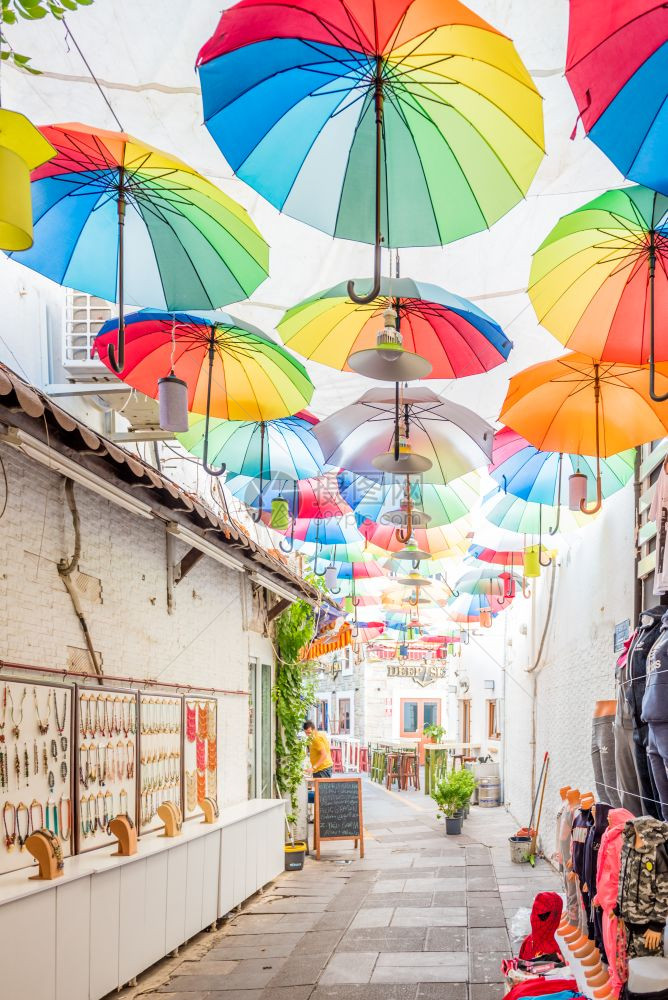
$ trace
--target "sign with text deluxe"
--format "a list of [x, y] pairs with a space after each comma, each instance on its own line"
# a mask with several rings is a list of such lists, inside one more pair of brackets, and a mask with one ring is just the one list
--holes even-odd
[[360, 858], [364, 857], [363, 813], [362, 806], [362, 787], [360, 778], [326, 778], [314, 780], [315, 797], [314, 810], [314, 846], [316, 853], [316, 859], [320, 860], [320, 843], [324, 840], [354, 840], [354, 846], [356, 850], [359, 842]]

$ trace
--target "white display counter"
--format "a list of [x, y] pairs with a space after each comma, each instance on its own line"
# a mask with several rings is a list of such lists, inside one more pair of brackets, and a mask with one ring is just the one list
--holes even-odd
[[210, 826], [195, 820], [185, 823], [181, 837], [169, 839], [155, 832], [140, 839], [136, 856], [111, 857], [116, 845], [66, 859], [64, 875], [55, 881], [28, 881], [37, 868], [19, 870], [0, 877], [0, 965], [3, 997], [25, 997], [31, 1000], [98, 1000], [127, 982], [234, 908], [278, 875], [284, 868], [284, 801], [255, 799], [221, 810], [219, 818]]

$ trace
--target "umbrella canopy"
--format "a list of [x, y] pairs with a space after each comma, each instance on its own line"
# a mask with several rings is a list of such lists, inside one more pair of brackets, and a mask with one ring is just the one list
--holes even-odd
[[521, 543], [518, 539], [518, 548], [515, 550], [508, 550], [502, 551], [474, 544], [470, 546], [468, 552], [471, 557], [484, 563], [493, 564], [501, 568], [523, 566], [524, 560], [524, 547], [519, 547]]
[[[568, 477], [574, 473], [581, 472], [587, 476], [588, 500], [594, 500], [596, 493], [596, 459], [590, 457], [537, 450], [520, 435], [506, 426], [495, 434], [493, 457], [489, 470], [491, 477], [507, 492], [527, 501], [549, 505], [569, 504]], [[633, 475], [635, 460], [635, 449], [629, 449], [600, 462], [603, 498], [608, 497], [623, 487]]]
[[[419, 549], [430, 553], [432, 558], [445, 558], [449, 556], [463, 554], [468, 546], [469, 542], [467, 533], [468, 523], [461, 521], [453, 525], [429, 529], [422, 529], [416, 528], [413, 533]], [[376, 524], [368, 520], [360, 526], [360, 532], [369, 542], [380, 549], [394, 553], [403, 549], [406, 544], [397, 538], [396, 528], [392, 525]]]
[[499, 490], [489, 494], [486, 498], [481, 510], [482, 515], [494, 525], [505, 530], [521, 534], [540, 537], [542, 533], [548, 531], [553, 535], [558, 530], [563, 533], [575, 530], [587, 523], [586, 515], [563, 508], [553, 507], [525, 501]]
[[270, 510], [273, 499], [282, 498], [287, 502], [289, 518], [309, 519], [313, 520], [343, 516], [350, 513], [350, 508], [340, 495], [335, 475], [327, 474], [313, 478], [302, 479], [297, 482], [292, 478], [285, 475], [276, 476], [261, 485], [258, 479], [245, 476], [235, 476], [227, 478], [225, 485], [234, 497], [253, 509], [261, 507], [265, 510]]
[[339, 581], [348, 580], [353, 580], [358, 581], [386, 577], [386, 574], [380, 564], [375, 559], [366, 559], [366, 560], [350, 562], [333, 562], [337, 570], [337, 577]]
[[[585, 355], [574, 353], [532, 366], [512, 377], [500, 417], [502, 421], [522, 435], [534, 446], [544, 450], [606, 457], [664, 436], [668, 433], [668, 408], [650, 399], [647, 388], [648, 367], [625, 364], [600, 363]], [[659, 365], [657, 369], [657, 382], [663, 390], [668, 389], [668, 365]]]
[[613, 3], [602, 3], [598, 0], [570, 0], [570, 11], [566, 75], [578, 105], [581, 120], [589, 136], [613, 162], [623, 175], [668, 194], [668, 169], [665, 152], [668, 142], [668, 122], [665, 115], [666, 77], [668, 66], [668, 13], [663, 3], [652, 0], [619, 0]]
[[461, 593], [447, 601], [446, 612], [451, 620], [457, 622], [475, 622], [480, 620], [481, 611], [491, 613], [492, 609], [489, 598], [485, 595], [481, 594], [475, 594]]
[[[278, 326], [283, 341], [301, 356], [337, 369], [349, 371], [348, 358], [352, 353], [376, 347], [376, 335], [383, 326], [383, 312], [391, 304], [397, 313], [397, 322], [404, 348], [427, 359], [433, 365], [428, 378], [451, 379], [485, 372], [504, 362], [513, 346], [498, 324], [472, 303], [437, 286], [402, 278], [382, 278], [380, 296], [368, 304], [358, 304], [348, 297], [346, 284], [342, 283], [310, 297], [287, 311]], [[370, 283], [361, 280], [355, 284]]]
[[[154, 398], [158, 396], [158, 380], [172, 371], [188, 385], [188, 409], [192, 412], [235, 421], [268, 421], [292, 415], [307, 407], [313, 393], [313, 386], [302, 364], [287, 351], [256, 328], [224, 312], [186, 313], [168, 313], [150, 310], [142, 310], [126, 317], [126, 360], [121, 376], [128, 384]], [[95, 340], [94, 351], [108, 365], [108, 344], [115, 342], [118, 320], [112, 320], [104, 325]], [[206, 407], [209, 381], [211, 385], [210, 407]]]
[[[360, 524], [367, 520], [381, 522], [391, 512], [399, 510], [406, 500], [406, 484], [388, 474], [379, 474], [374, 477], [341, 471], [338, 477], [340, 491], [343, 498], [348, 502]], [[415, 511], [421, 511], [429, 516], [428, 526], [432, 528], [449, 524], [467, 515], [478, 502], [480, 495], [480, 478], [476, 472], [455, 480], [446, 486], [410, 482], [410, 496]]]
[[296, 542], [306, 542], [313, 543], [316, 547], [316, 554], [322, 554], [325, 547], [340, 547], [344, 550], [347, 545], [364, 546], [364, 539], [357, 527], [355, 520], [351, 512], [341, 517], [332, 517], [313, 521], [308, 518], [301, 518], [293, 519], [290, 526], [286, 531], [286, 535], [293, 537]]
[[[291, 480], [297, 480], [320, 476], [327, 468], [319, 445], [312, 432], [312, 427], [318, 420], [307, 412], [303, 411], [296, 415], [263, 422], [220, 420], [211, 421], [209, 432], [209, 461], [214, 466], [226, 465], [228, 473], [248, 477], [258, 477], [262, 481], [276, 477]], [[200, 458], [203, 453], [206, 418], [196, 415], [190, 418], [188, 432], [175, 435], [185, 449]]]
[[509, 582], [521, 585], [521, 577], [515, 574], [510, 574], [505, 579], [500, 576], [502, 570], [488, 566], [481, 565], [475, 568], [469, 568], [459, 578], [454, 585], [455, 592], [499, 597], [503, 599], [509, 599]]
[[[268, 246], [244, 209], [185, 163], [122, 132], [104, 131], [76, 122], [41, 127], [40, 131], [58, 154], [31, 175], [35, 245], [26, 252], [11, 255], [20, 262], [59, 283], [112, 301], [126, 302], [168, 310], [216, 308], [248, 297], [268, 275]], [[118, 369], [123, 367], [119, 351]]]
[[539, 321], [565, 346], [602, 360], [636, 364], [646, 363], [651, 355], [652, 320], [655, 315], [655, 360], [668, 362], [668, 198], [646, 188], [635, 186], [608, 191], [560, 219], [534, 254], [529, 283], [529, 294]]
[[356, 642], [363, 643], [369, 642], [377, 638], [383, 634], [385, 630], [385, 624], [382, 622], [357, 622], [354, 627], [353, 636]]
[[[414, 453], [429, 459], [432, 468], [420, 475], [425, 483], [444, 484], [473, 470], [492, 458], [493, 430], [487, 422], [467, 408], [442, 399], [428, 388], [404, 389], [401, 405], [401, 427], [408, 427], [410, 444]], [[356, 402], [337, 411], [320, 422], [313, 431], [320, 442], [326, 462], [353, 472], [367, 473], [374, 468], [372, 460], [392, 449], [395, 438], [395, 394], [393, 389], [376, 388], [368, 391]]]
[[234, 171], [278, 209], [335, 236], [375, 244], [374, 298], [380, 280], [380, 247], [443, 245], [490, 226], [524, 197], [543, 155], [542, 102], [511, 41], [458, 1], [404, 0], [390, 3], [371, 0], [311, 0], [244, 0], [223, 13], [215, 33], [198, 54], [206, 126]]

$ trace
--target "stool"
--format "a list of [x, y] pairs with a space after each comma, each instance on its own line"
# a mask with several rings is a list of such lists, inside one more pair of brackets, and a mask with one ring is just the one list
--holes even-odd
[[386, 768], [385, 783], [387, 789], [391, 789], [392, 785], [396, 781], [398, 789], [401, 789], [400, 755], [396, 753], [388, 753], [386, 759]]
[[342, 753], [341, 748], [333, 747], [331, 749], [331, 753], [333, 765], [333, 773], [343, 773]]
[[420, 786], [418, 759], [418, 753], [405, 753], [401, 755], [400, 764], [400, 788], [407, 789], [410, 785], [418, 791]]
[[369, 767], [368, 751], [366, 747], [361, 747], [359, 751], [359, 773], [368, 773]]

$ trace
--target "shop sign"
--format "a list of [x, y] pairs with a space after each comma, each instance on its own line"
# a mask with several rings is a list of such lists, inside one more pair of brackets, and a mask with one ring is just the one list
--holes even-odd
[[443, 679], [446, 675], [446, 668], [444, 665], [419, 663], [416, 664], [406, 663], [388, 665], [387, 670], [387, 678], [407, 678], [412, 680], [418, 685], [423, 687], [433, 683], [438, 679]]
[[629, 618], [620, 623], [616, 624], [614, 630], [613, 649], [615, 653], [621, 652], [624, 646], [625, 641], [629, 637], [631, 629], [631, 623]]

